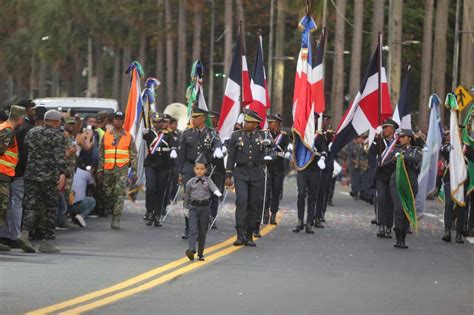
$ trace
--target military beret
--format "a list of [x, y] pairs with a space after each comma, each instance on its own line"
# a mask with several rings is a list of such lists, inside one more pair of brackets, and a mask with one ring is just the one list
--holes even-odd
[[26, 114], [26, 110], [25, 107], [20, 106], [16, 105], [12, 105], [10, 108], [9, 117], [9, 119], [14, 119], [12, 120], [18, 119]]
[[262, 120], [262, 118], [255, 112], [251, 110], [247, 110], [245, 113], [244, 120], [246, 122], [255, 122], [260, 123]]
[[61, 112], [60, 112], [56, 110], [48, 110], [44, 115], [44, 120], [58, 121], [62, 119], [63, 116], [62, 116]]
[[124, 113], [121, 111], [117, 111], [114, 113], [114, 117], [115, 119], [119, 119], [123, 120], [125, 117]]

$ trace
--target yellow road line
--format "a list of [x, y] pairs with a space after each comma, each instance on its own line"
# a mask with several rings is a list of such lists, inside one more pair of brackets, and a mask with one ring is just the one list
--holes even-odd
[[[243, 246], [235, 247], [237, 246], [230, 246], [206, 258], [206, 261], [202, 262], [198, 262], [187, 265], [172, 272], [133, 288], [129, 289], [123, 291], [88, 304], [74, 308], [64, 312], [60, 313], [60, 315], [64, 315], [79, 314], [113, 303], [125, 298], [150, 289], [169, 281], [179, 276], [206, 265], [216, 260], [221, 257], [226, 256], [242, 248]], [[267, 225], [261, 232], [262, 236], [267, 234], [277, 227], [274, 225]]]
[[[126, 288], [148, 279], [162, 273], [186, 263], [190, 261], [185, 257], [171, 262], [163, 266], [151, 270], [109, 287], [102, 289], [56, 304], [42, 308], [26, 313], [26, 315], [31, 315], [46, 314], [79, 304]], [[206, 253], [214, 252], [233, 243], [237, 239], [233, 236], [227, 240], [210, 247], [206, 249]]]

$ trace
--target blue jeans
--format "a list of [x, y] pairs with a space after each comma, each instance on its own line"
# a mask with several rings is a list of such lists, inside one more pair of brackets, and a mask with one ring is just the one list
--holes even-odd
[[94, 198], [86, 196], [84, 200], [75, 203], [68, 208], [68, 212], [74, 215], [78, 214], [85, 218], [94, 209], [96, 204], [96, 200]]

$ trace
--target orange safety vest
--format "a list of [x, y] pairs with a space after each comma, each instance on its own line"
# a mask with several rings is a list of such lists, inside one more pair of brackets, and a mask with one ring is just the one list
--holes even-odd
[[[18, 151], [19, 153], [17, 142], [14, 136], [14, 142], [13, 146], [9, 146], [6, 150], [3, 155], [0, 156], [0, 173], [11, 177], [15, 176], [15, 168], [18, 162], [19, 158]], [[14, 129], [12, 125], [7, 122], [3, 122], [5, 123], [0, 124], [0, 131], [9, 128]]]
[[132, 138], [129, 132], [124, 131], [124, 134], [120, 137], [118, 142], [114, 144], [114, 137], [113, 133], [109, 131], [105, 133], [103, 137], [104, 149], [104, 170], [112, 170], [115, 166], [119, 167], [123, 167], [129, 164], [130, 160], [129, 146], [130, 146]]

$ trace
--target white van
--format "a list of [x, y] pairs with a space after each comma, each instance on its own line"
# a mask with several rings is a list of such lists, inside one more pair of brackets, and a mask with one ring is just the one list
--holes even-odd
[[38, 106], [43, 106], [49, 109], [56, 109], [61, 108], [62, 111], [67, 111], [72, 108], [77, 114], [83, 117], [91, 114], [95, 114], [101, 111], [107, 111], [114, 112], [118, 110], [118, 102], [113, 99], [97, 98], [75, 97], [59, 97], [57, 98], [44, 98], [34, 99], [33, 102]]

